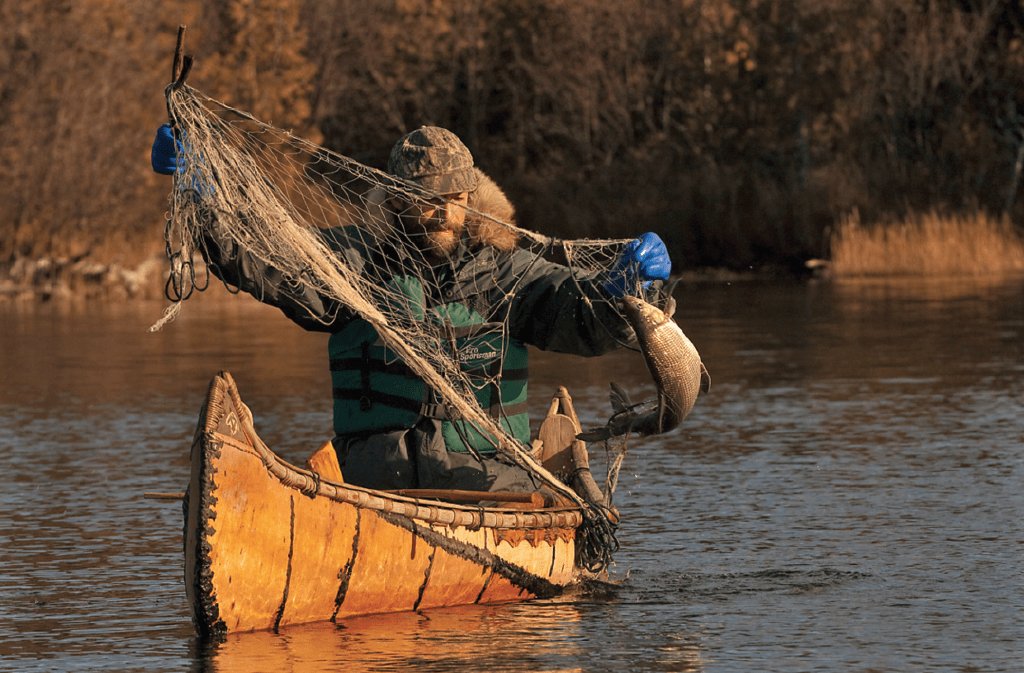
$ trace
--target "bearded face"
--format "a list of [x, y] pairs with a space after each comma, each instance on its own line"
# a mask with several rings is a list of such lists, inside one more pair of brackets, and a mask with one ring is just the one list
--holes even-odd
[[466, 213], [465, 209], [468, 204], [468, 191], [445, 195], [440, 198], [404, 204], [399, 215], [406, 233], [414, 244], [429, 258], [442, 259], [451, 255], [458, 247], [465, 227]]

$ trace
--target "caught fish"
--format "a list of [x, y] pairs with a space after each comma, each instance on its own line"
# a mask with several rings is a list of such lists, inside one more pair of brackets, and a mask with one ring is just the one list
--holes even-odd
[[710, 377], [696, 349], [671, 316], [674, 311], [674, 302], [669, 292], [665, 311], [634, 297], [623, 297], [624, 313], [636, 336], [641, 351], [658, 391], [657, 399], [633, 405], [625, 391], [615, 383], [611, 384], [611, 400], [614, 413], [605, 427], [581, 433], [578, 438], [585, 441], [599, 441], [633, 432], [646, 436], [664, 433], [674, 429], [692, 410], [699, 392], [709, 392], [711, 383]]

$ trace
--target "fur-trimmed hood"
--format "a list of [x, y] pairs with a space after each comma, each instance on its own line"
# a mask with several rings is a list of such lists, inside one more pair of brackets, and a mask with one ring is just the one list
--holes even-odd
[[[477, 188], [469, 194], [468, 205], [471, 211], [467, 213], [466, 231], [472, 248], [490, 246], [501, 252], [509, 252], [517, 247], [519, 236], [516, 230], [501, 223], [515, 226], [515, 209], [508, 197], [494, 181], [478, 168], [474, 168], [477, 178]], [[366, 203], [369, 214], [367, 225], [375, 228], [390, 229], [394, 227], [394, 215], [385, 206], [388, 194], [384, 188], [376, 187], [367, 194]], [[477, 213], [489, 216], [483, 217]]]

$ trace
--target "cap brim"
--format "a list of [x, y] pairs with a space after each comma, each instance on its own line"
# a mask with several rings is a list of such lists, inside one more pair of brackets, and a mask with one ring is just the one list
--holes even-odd
[[414, 180], [423, 187], [441, 195], [475, 191], [477, 184], [477, 177], [476, 172], [473, 168], [469, 168], [441, 175], [419, 177]]

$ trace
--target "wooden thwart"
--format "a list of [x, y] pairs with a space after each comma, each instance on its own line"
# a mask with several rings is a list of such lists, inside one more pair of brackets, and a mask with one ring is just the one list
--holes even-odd
[[454, 502], [483, 502], [524, 503], [538, 509], [546, 506], [545, 497], [540, 493], [491, 492], [487, 491], [453, 490], [447, 489], [401, 489], [385, 491], [383, 492], [407, 497], [444, 500]]

